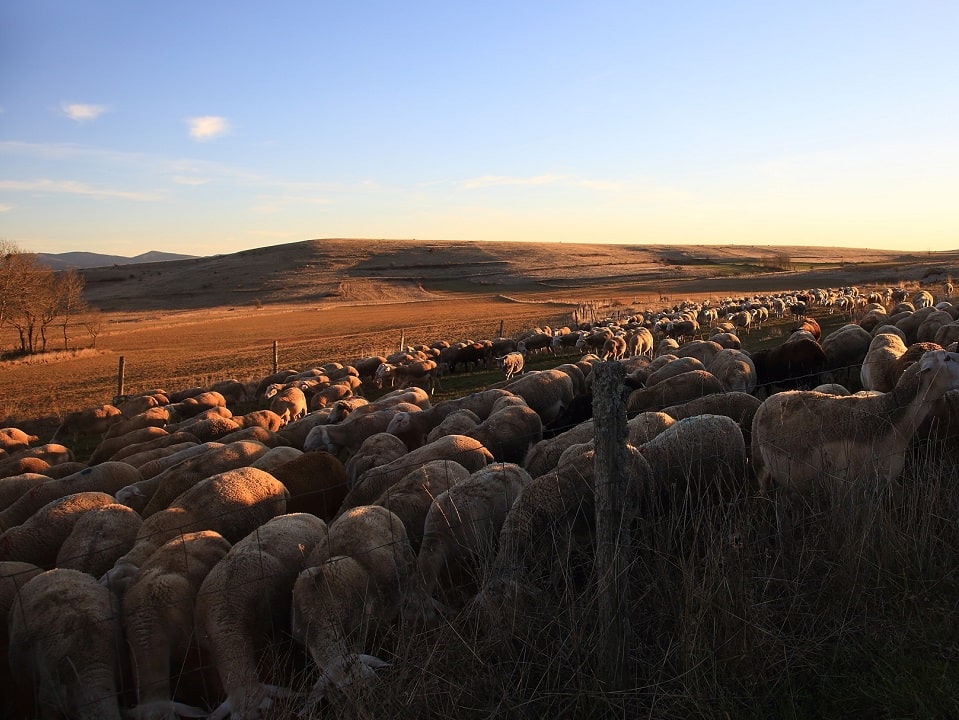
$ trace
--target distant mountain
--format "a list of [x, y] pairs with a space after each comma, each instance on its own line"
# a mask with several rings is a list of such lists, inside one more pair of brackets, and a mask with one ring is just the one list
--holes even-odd
[[196, 256], [156, 251], [149, 251], [133, 257], [117, 256], [89, 252], [45, 253], [37, 253], [38, 260], [55, 271], [71, 269], [78, 269], [147, 263], [194, 259]]

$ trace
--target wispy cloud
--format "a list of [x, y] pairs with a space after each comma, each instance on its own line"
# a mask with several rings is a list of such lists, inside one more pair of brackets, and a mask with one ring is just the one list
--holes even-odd
[[187, 123], [189, 127], [189, 133], [192, 138], [199, 142], [207, 141], [225, 134], [229, 131], [229, 123], [225, 118], [218, 116], [202, 116], [198, 117], [187, 118]]
[[69, 118], [75, 121], [80, 122], [92, 121], [96, 119], [106, 111], [106, 107], [99, 105], [79, 103], [71, 103], [64, 101], [60, 106], [63, 113]]
[[172, 178], [175, 183], [188, 186], [201, 186], [211, 182], [210, 178], [203, 177], [187, 176], [177, 175]]
[[82, 182], [66, 180], [41, 179], [28, 181], [8, 180], [0, 180], [0, 190], [27, 192], [58, 193], [105, 198], [146, 201], [158, 200], [162, 198], [161, 193], [136, 192], [94, 187]]
[[14, 207], [15, 206], [3, 203], [0, 203], [0, 213], [4, 213], [12, 211]]
[[486, 175], [459, 182], [461, 187], [469, 190], [500, 186], [539, 186], [556, 184], [570, 179], [568, 175], [544, 174], [530, 177], [516, 177], [492, 175]]

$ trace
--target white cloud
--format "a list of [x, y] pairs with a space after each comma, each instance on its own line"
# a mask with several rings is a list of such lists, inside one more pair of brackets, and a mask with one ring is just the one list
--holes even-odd
[[189, 133], [192, 138], [200, 142], [206, 141], [225, 134], [229, 131], [229, 123], [225, 118], [217, 116], [203, 116], [199, 117], [188, 118]]
[[91, 121], [96, 119], [107, 110], [104, 106], [90, 104], [74, 103], [70, 103], [63, 101], [60, 106], [63, 113], [69, 118], [78, 122]]
[[134, 200], [161, 200], [161, 194], [116, 190], [105, 188], [97, 188], [78, 181], [42, 179], [29, 181], [6, 180], [0, 181], [0, 190], [31, 192], [48, 192], [107, 198]]
[[0, 203], [0, 213], [4, 213], [12, 211], [14, 208], [14, 206], [7, 204], [4, 203]]

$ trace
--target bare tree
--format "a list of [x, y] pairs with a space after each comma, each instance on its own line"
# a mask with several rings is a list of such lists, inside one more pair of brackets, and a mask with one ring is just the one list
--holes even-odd
[[91, 348], [95, 348], [98, 335], [101, 333], [103, 325], [103, 314], [97, 309], [89, 309], [81, 318], [81, 323], [88, 333], [92, 341]]
[[58, 322], [61, 326], [65, 351], [69, 349], [69, 327], [76, 317], [86, 310], [86, 303], [82, 296], [85, 283], [83, 276], [74, 270], [68, 270], [58, 274], [55, 280], [55, 295], [58, 308]]

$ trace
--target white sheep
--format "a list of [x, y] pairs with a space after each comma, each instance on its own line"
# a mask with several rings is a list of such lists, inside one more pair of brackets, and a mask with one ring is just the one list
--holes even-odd
[[31, 579], [42, 572], [42, 569], [33, 564], [13, 561], [0, 561], [0, 618], [5, 621], [0, 623], [0, 687], [4, 687], [4, 692], [0, 698], [0, 717], [9, 718], [28, 717], [32, 710], [32, 693], [26, 692], [27, 688], [15, 682], [8, 660], [9, 640], [7, 619], [11, 608], [22, 587]]
[[243, 467], [214, 475], [199, 482], [174, 500], [166, 509], [147, 518], [142, 525], [135, 544], [100, 581], [121, 592], [150, 555], [164, 543], [180, 534], [204, 530], [214, 530], [232, 542], [236, 542], [271, 518], [285, 513], [289, 492], [285, 486], [268, 473], [254, 468]]
[[35, 576], [21, 588], [10, 611], [9, 655], [11, 667], [20, 684], [33, 688], [33, 695], [38, 699], [38, 709], [44, 717], [63, 715], [80, 720], [121, 720], [118, 698], [119, 649], [123, 647], [119, 618], [114, 597], [91, 576], [80, 571], [56, 568]]
[[293, 585], [315, 546], [327, 542], [327, 527], [325, 522], [307, 513], [278, 515], [255, 530], [234, 545], [222, 560], [214, 566], [204, 580], [197, 595], [196, 618], [200, 644], [208, 648], [227, 697], [210, 716], [211, 720], [218, 720], [229, 715], [235, 719], [260, 717], [258, 713], [269, 706], [273, 697], [289, 695], [287, 691], [261, 682], [258, 676], [258, 661], [267, 643], [289, 630]]
[[129, 507], [115, 503], [91, 509], [80, 516], [59, 549], [55, 563], [57, 567], [80, 570], [98, 578], [110, 569], [116, 561], [132, 548], [142, 523], [141, 516]]
[[307, 403], [306, 396], [300, 388], [293, 386], [289, 386], [284, 388], [271, 399], [269, 409], [277, 414], [285, 424], [299, 419], [307, 414]]
[[421, 407], [410, 403], [402, 402], [385, 407], [364, 412], [366, 407], [373, 407], [372, 403], [348, 415], [342, 423], [319, 425], [313, 428], [306, 437], [303, 447], [303, 451], [323, 450], [336, 455], [343, 449], [353, 454], [367, 438], [377, 433], [385, 432], [392, 418], [399, 412], [421, 412]]
[[390, 486], [417, 468], [432, 460], [443, 459], [454, 460], [472, 472], [493, 462], [494, 458], [488, 449], [478, 440], [466, 436], [456, 435], [445, 436], [430, 444], [421, 447], [385, 465], [372, 468], [364, 473], [350, 490], [340, 510], [340, 515], [352, 508], [372, 503]]
[[744, 351], [733, 349], [721, 349], [705, 368], [722, 383], [726, 391], [732, 391], [750, 394], [755, 391], [757, 382], [756, 369], [750, 356]]
[[61, 545], [70, 535], [79, 519], [89, 510], [113, 504], [113, 496], [99, 492], [80, 492], [55, 499], [39, 509], [23, 522], [8, 529], [0, 535], [0, 560], [13, 560], [31, 563], [44, 568], [54, 568]]
[[419, 550], [423, 536], [426, 517], [434, 499], [455, 484], [468, 478], [471, 473], [456, 461], [443, 459], [431, 461], [406, 475], [399, 481], [391, 486], [371, 504], [385, 507], [396, 515], [403, 523], [412, 548], [415, 552]]
[[478, 440], [492, 455], [495, 461], [509, 463], [521, 463], [531, 446], [540, 441], [543, 436], [543, 424], [540, 416], [532, 408], [524, 405], [509, 405], [493, 413], [479, 425], [463, 434], [468, 437]]
[[877, 390], [884, 393], [892, 390], [897, 382], [892, 378], [892, 368], [895, 361], [905, 354], [907, 347], [903, 338], [897, 334], [887, 333], [880, 333], [872, 338], [861, 368], [861, 383], [864, 390]]
[[145, 519], [166, 508], [172, 501], [198, 482], [213, 475], [234, 469], [249, 466], [271, 450], [259, 442], [237, 442], [210, 449], [204, 453], [187, 459], [151, 479], [152, 480], [135, 485], [150, 498], [140, 512]]
[[113, 495], [124, 487], [142, 480], [139, 471], [132, 466], [121, 462], [106, 462], [77, 472], [60, 479], [53, 479], [33, 487], [0, 513], [0, 531], [21, 524], [46, 504], [56, 499], [80, 492], [100, 492]]
[[5, 428], [0, 428], [0, 450], [9, 454], [27, 448], [33, 443], [38, 441], [39, 437], [35, 435], [31, 435], [16, 427], [7, 427]]
[[206, 716], [201, 710], [175, 702], [170, 676], [181, 676], [195, 669], [189, 666], [188, 658], [196, 643], [197, 632], [194, 607], [201, 584], [209, 572], [230, 550], [230, 543], [218, 533], [211, 531], [200, 531], [176, 536], [158, 548], [144, 563], [122, 596], [122, 623], [129, 648], [138, 704], [130, 711], [134, 718], [174, 720], [177, 715], [187, 717]]
[[512, 352], [495, 358], [498, 367], [505, 375], [506, 380], [510, 380], [515, 376], [523, 373], [525, 360], [523, 354], [519, 352]]
[[[389, 432], [380, 432], [372, 435], [365, 439], [356, 452], [351, 455], [344, 465], [346, 473], [346, 480], [349, 487], [353, 487], [364, 473], [372, 468], [385, 465], [407, 454], [408, 448], [402, 439]], [[419, 413], [412, 413], [413, 417]]]
[[932, 409], [935, 402], [948, 391], [959, 387], [959, 355], [939, 350], [927, 353], [903, 375], [892, 391], [877, 395], [832, 396], [808, 391], [794, 391], [775, 394], [765, 400], [754, 416], [752, 436], [752, 458], [760, 485], [767, 489], [775, 485], [793, 493], [808, 494], [819, 488], [832, 489], [844, 483], [875, 480], [891, 482], [898, 478], [905, 464], [905, 450], [916, 430]]
[[560, 370], [554, 369], [527, 373], [510, 381], [504, 388], [514, 394], [521, 396], [531, 408], [539, 414], [544, 426], [556, 420], [572, 400], [574, 396], [572, 380], [568, 374]]
[[415, 560], [401, 520], [382, 506], [364, 506], [351, 509], [329, 526], [328, 542], [317, 545], [310, 558], [308, 568], [300, 573], [293, 587], [292, 636], [307, 648], [321, 674], [301, 712], [305, 715], [313, 711], [331, 688], [342, 688], [354, 682], [371, 678], [376, 670], [385, 666], [385, 662], [364, 652], [371, 634], [393, 622], [398, 616], [413, 575]]
[[460, 585], [468, 575], [473, 574], [495, 557], [498, 537], [508, 512], [519, 495], [532, 479], [522, 467], [510, 463], [494, 463], [472, 474], [467, 478], [454, 484], [434, 499], [424, 521], [422, 542], [417, 558], [421, 584], [417, 588], [423, 595], [412, 599], [410, 609], [414, 612], [424, 612], [428, 621], [433, 615], [432, 594], [444, 572], [454, 578], [449, 587]]

